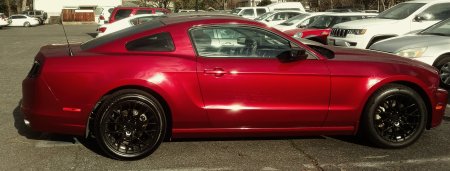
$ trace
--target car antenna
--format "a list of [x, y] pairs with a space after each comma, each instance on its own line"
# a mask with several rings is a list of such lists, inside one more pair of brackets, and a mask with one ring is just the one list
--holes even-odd
[[63, 22], [62, 16], [61, 18], [61, 24], [63, 28], [64, 34], [66, 39], [68, 51], [69, 52], [69, 56], [73, 56], [73, 53], [71, 49], [70, 44], [68, 40], [68, 39], [65, 29]]

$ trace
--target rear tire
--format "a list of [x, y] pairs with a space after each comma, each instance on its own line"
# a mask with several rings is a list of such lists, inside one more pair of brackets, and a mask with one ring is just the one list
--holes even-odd
[[373, 94], [367, 103], [361, 121], [362, 135], [375, 145], [380, 147], [389, 148], [400, 148], [408, 146], [415, 142], [421, 135], [426, 127], [427, 119], [427, 110], [423, 99], [416, 91], [406, 86], [398, 84], [389, 84], [380, 89]]
[[122, 160], [135, 160], [143, 158], [153, 153], [159, 146], [163, 140], [165, 135], [167, 125], [165, 115], [163, 108], [156, 98], [144, 91], [129, 89], [116, 92], [109, 96], [98, 112], [98, 115], [95, 119], [94, 133], [97, 139], [97, 142], [103, 151], [112, 158]]

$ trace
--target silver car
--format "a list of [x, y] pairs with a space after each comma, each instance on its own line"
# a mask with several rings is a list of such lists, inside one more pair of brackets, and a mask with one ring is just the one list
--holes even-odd
[[441, 82], [441, 86], [450, 91], [450, 18], [440, 22], [420, 32], [414, 34], [410, 34], [393, 38], [378, 42], [369, 47], [369, 49], [391, 53], [401, 56], [421, 61], [426, 63], [435, 67], [439, 70], [440, 74]]

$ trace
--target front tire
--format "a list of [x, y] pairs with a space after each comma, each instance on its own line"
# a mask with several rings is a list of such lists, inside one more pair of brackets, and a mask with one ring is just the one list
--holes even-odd
[[439, 61], [434, 64], [434, 68], [435, 66], [439, 71], [440, 83], [440, 87], [441, 87], [447, 90], [450, 90], [450, 56], [444, 56], [444, 57], [439, 60]]
[[115, 159], [124, 160], [134, 160], [143, 158], [153, 153], [159, 146], [163, 140], [165, 135], [167, 125], [164, 111], [161, 105], [155, 97], [143, 91], [137, 90], [121, 90], [111, 95], [105, 102], [100, 109], [95, 121], [94, 132], [98, 143], [102, 150], [109, 156]]
[[374, 93], [366, 105], [361, 122], [362, 132], [365, 137], [376, 146], [387, 148], [400, 148], [408, 146], [415, 142], [421, 135], [426, 127], [427, 117], [427, 110], [423, 99], [416, 91], [406, 86], [398, 84], [389, 84]]
[[30, 27], [32, 25], [28, 22], [25, 22], [24, 25], [24, 27]]

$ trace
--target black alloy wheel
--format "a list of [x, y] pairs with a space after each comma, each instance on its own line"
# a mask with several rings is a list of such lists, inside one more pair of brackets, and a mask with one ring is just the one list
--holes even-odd
[[133, 160], [140, 159], [149, 155], [155, 151], [164, 138], [166, 129], [166, 121], [164, 111], [157, 99], [145, 92], [138, 90], [122, 90], [111, 95], [111, 97], [107, 100], [99, 111], [100, 116], [96, 118], [95, 127], [95, 134], [99, 145], [106, 154], [113, 158], [121, 160]]
[[427, 120], [427, 110], [424, 102], [421, 96], [417, 92], [410, 88], [399, 84], [389, 84], [379, 90], [371, 97], [366, 106], [365, 111], [363, 114], [361, 123], [363, 133], [371, 142], [380, 147], [391, 148], [400, 148], [405, 147], [415, 142], [423, 132], [425, 128]]

